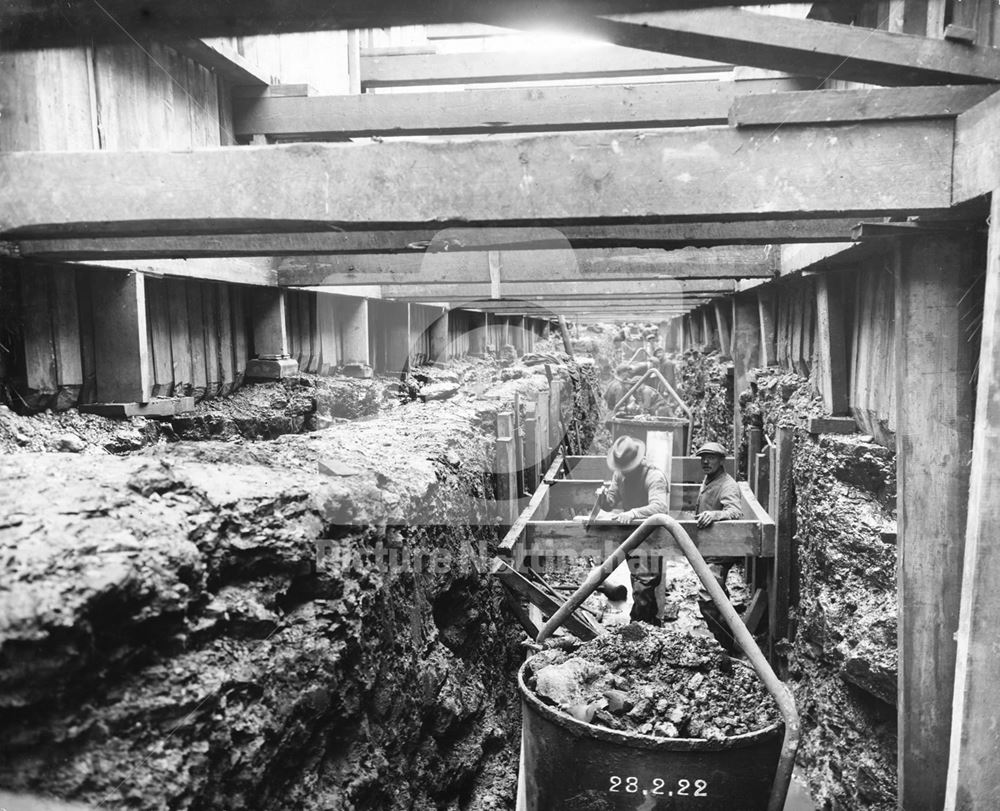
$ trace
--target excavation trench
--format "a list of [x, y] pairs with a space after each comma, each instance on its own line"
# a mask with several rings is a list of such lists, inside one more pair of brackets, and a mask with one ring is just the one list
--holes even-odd
[[[232, 397], [228, 422], [196, 414], [185, 427], [202, 441], [165, 441], [164, 425], [136, 422], [105, 425], [71, 416], [96, 432], [65, 452], [9, 452], [0, 456], [0, 478], [7, 483], [0, 533], [8, 577], [0, 596], [4, 643], [0, 655], [0, 713], [6, 734], [0, 765], [4, 788], [123, 808], [152, 809], [508, 808], [513, 802], [520, 728], [515, 675], [524, 653], [488, 566], [498, 537], [492, 507], [497, 412], [512, 408], [514, 396], [548, 384], [542, 367], [498, 370], [490, 360], [459, 368], [461, 384], [451, 399], [399, 403], [397, 386], [375, 414], [351, 420], [330, 415], [326, 429], [298, 433], [307, 423], [274, 439], [246, 439]], [[282, 402], [280, 421], [299, 408], [303, 421], [325, 416], [314, 386], [295, 381], [256, 391]], [[55, 441], [49, 434], [71, 430], [56, 414], [24, 428], [23, 418], [6, 412], [2, 422], [29, 440], [20, 450]], [[574, 426], [577, 404], [570, 381], [582, 379], [579, 369], [558, 362], [552, 371], [567, 381], [562, 414], [589, 442], [592, 426]], [[115, 455], [103, 445], [109, 431], [138, 431], [146, 441]], [[257, 415], [257, 436], [278, 424]], [[361, 406], [373, 399], [354, 381]], [[211, 429], [219, 423], [237, 430], [231, 435]]]

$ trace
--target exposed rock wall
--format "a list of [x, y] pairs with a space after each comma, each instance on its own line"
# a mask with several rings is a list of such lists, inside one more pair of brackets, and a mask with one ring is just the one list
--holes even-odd
[[[497, 535], [488, 510], [496, 411], [509, 406], [512, 390], [531, 381], [512, 381], [484, 394], [412, 405], [366, 420], [260, 443], [205, 442], [161, 444], [129, 457], [52, 453], [10, 453], [0, 457], [0, 544], [7, 575], [0, 587], [0, 720], [6, 735], [0, 758], [0, 786], [117, 807], [141, 809], [483, 809], [512, 807], [519, 736], [519, 710], [513, 673], [522, 656], [519, 641], [488, 571], [488, 556]], [[316, 541], [325, 541], [332, 558], [316, 561]]]
[[775, 425], [794, 425], [793, 473], [796, 523], [795, 536], [800, 578], [797, 584], [797, 607], [792, 614], [793, 639], [786, 649], [789, 674], [805, 730], [798, 759], [820, 808], [895, 810], [896, 806], [896, 696], [895, 477], [895, 453], [862, 436], [810, 435], [803, 427], [805, 415], [821, 413], [821, 402], [803, 377], [772, 370], [757, 370], [755, 389], [744, 405], [744, 417], [759, 416], [767, 434], [773, 438]]
[[678, 392], [692, 411], [693, 421], [692, 448], [696, 449], [707, 441], [718, 442], [731, 451], [733, 436], [733, 400], [731, 365], [721, 362], [718, 352], [704, 353], [694, 348], [675, 358], [677, 365]]

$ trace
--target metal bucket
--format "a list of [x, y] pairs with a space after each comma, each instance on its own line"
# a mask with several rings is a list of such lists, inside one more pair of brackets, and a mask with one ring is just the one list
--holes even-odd
[[649, 431], [673, 432], [674, 436], [673, 446], [674, 450], [672, 456], [682, 456], [688, 453], [690, 439], [689, 422], [683, 418], [661, 417], [654, 419], [637, 420], [629, 418], [616, 416], [609, 421], [612, 441], [623, 435], [629, 436], [647, 443], [647, 435]]
[[523, 811], [611, 811], [623, 808], [638, 811], [759, 811], [766, 810], [782, 746], [784, 725], [780, 722], [758, 731], [717, 741], [698, 739], [661, 739], [594, 726], [577, 720], [544, 703], [525, 685], [527, 662], [521, 667], [518, 677], [522, 700]]

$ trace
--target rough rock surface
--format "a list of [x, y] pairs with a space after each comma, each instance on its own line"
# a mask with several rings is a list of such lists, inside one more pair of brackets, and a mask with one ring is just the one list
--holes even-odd
[[859, 435], [809, 435], [802, 427], [806, 416], [821, 413], [818, 397], [803, 377], [772, 370], [757, 370], [756, 389], [743, 412], [756, 414], [770, 437], [776, 425], [795, 426], [793, 461], [797, 550], [800, 573], [797, 608], [793, 614], [794, 638], [786, 648], [789, 672], [803, 722], [804, 735], [798, 758], [818, 803], [823, 807], [889, 810], [896, 808], [896, 695], [897, 661], [895, 570], [897, 549], [892, 541], [883, 540], [883, 530], [894, 530], [895, 460], [893, 452]]
[[[376, 417], [264, 442], [217, 441], [160, 443], [128, 457], [51, 453], [11, 453], [0, 456], [0, 547], [7, 575], [0, 585], [0, 718], [6, 736], [0, 757], [0, 786], [120, 808], [151, 809], [483, 809], [512, 807], [519, 727], [514, 671], [520, 657], [519, 641], [484, 559], [497, 536], [484, 499], [491, 494], [493, 436], [497, 410], [510, 407], [513, 391], [537, 384], [534, 377], [489, 387], [489, 368], [450, 400], [391, 407]], [[329, 555], [317, 562], [317, 540]]]
[[692, 411], [693, 422], [692, 447], [696, 448], [708, 441], [718, 442], [730, 451], [732, 444], [733, 409], [732, 383], [729, 372], [731, 365], [723, 364], [717, 352], [704, 353], [692, 348], [680, 356], [676, 356], [678, 377], [678, 393]]

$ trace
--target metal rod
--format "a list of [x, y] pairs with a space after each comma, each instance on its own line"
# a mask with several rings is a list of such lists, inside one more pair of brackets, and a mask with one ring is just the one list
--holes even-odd
[[691, 565], [756, 672], [779, 707], [784, 723], [784, 739], [768, 804], [768, 811], [782, 811], [790, 782], [800, 735], [799, 719], [793, 698], [787, 688], [774, 672], [760, 648], [730, 602], [689, 535], [677, 520], [665, 514], [658, 514], [646, 518], [602, 564], [591, 571], [585, 581], [546, 623], [536, 638], [536, 643], [541, 643], [553, 633], [600, 585], [656, 528], [663, 527], [668, 531]]

